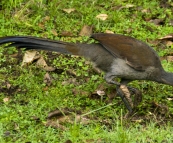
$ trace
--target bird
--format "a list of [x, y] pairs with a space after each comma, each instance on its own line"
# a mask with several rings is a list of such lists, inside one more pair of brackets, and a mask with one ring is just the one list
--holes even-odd
[[[73, 43], [42, 38], [31, 36], [8, 36], [0, 38], [0, 45], [5, 44], [9, 44], [5, 47], [10, 47], [25, 48], [25, 50], [35, 49], [38, 50], [44, 50], [58, 52], [65, 54], [68, 54], [82, 56], [92, 62], [94, 66], [105, 72], [104, 78], [108, 84], [112, 84], [116, 86], [118, 95], [121, 97], [126, 107], [131, 114], [134, 108], [130, 98], [126, 96], [126, 94], [121, 87], [125, 86], [127, 90], [134, 93], [141, 102], [142, 98], [141, 92], [135, 88], [127, 86], [129, 85], [127, 84], [135, 80], [141, 80], [154, 81], [159, 83], [173, 86], [173, 73], [165, 71], [161, 64], [160, 58], [154, 49], [144, 42], [136, 39], [132, 37], [120, 34], [100, 33], [94, 33], [89, 37], [98, 42], [88, 44], [86, 43]], [[122, 79], [120, 81], [116, 80], [118, 78]]]

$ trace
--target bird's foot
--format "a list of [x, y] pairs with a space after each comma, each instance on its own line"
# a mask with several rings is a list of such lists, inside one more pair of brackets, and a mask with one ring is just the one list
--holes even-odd
[[[142, 100], [142, 96], [141, 92], [137, 89], [130, 87], [127, 86], [122, 84], [122, 85], [119, 86], [117, 91], [119, 96], [120, 96], [124, 103], [126, 107], [129, 111], [128, 116], [132, 114], [135, 107], [139, 106], [138, 105]], [[134, 97], [132, 101], [131, 95], [134, 94]]]
[[141, 91], [135, 88], [131, 87], [127, 87], [128, 89], [131, 93], [131, 95], [134, 94], [133, 102], [134, 108], [138, 106], [142, 100], [142, 95]]

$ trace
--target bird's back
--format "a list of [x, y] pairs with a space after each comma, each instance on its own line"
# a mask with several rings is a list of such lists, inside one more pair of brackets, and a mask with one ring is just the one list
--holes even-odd
[[150, 46], [143, 42], [131, 37], [117, 34], [93, 34], [92, 37], [93, 38], [101, 43], [105, 49], [106, 49], [116, 58], [120, 58], [126, 60], [126, 63], [130, 66], [137, 70], [145, 70], [146, 68], [151, 66], [152, 67], [162, 68], [160, 61], [160, 60], [157, 54]]

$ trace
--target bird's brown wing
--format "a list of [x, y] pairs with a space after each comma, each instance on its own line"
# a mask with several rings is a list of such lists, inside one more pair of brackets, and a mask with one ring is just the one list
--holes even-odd
[[114, 57], [124, 59], [128, 65], [137, 70], [141, 71], [145, 70], [148, 66], [160, 67], [161, 65], [158, 55], [156, 53], [150, 46], [143, 42], [131, 37], [117, 34], [105, 34], [99, 33], [101, 34], [93, 34], [91, 37], [98, 41], [99, 41], [99, 43], [111, 53]]

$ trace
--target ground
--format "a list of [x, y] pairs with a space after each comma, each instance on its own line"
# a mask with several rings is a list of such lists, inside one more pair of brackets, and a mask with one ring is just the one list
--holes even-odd
[[[134, 81], [130, 85], [140, 90], [143, 95], [143, 99], [135, 111], [133, 116], [126, 118], [127, 110], [121, 100], [116, 94], [116, 90], [115, 86], [107, 84], [103, 78], [105, 74], [92, 67], [91, 63], [82, 57], [73, 56], [43, 51], [39, 51], [39, 58], [33, 60], [23, 65], [25, 51], [14, 48], [5, 48], [3, 44], [0, 48], [0, 142], [60, 142], [64, 143], [77, 142], [116, 142], [121, 143], [130, 142], [162, 142], [169, 143], [173, 142], [173, 122], [173, 90], [172, 86], [165, 85], [147, 81]], [[66, 1], [23, 0], [7, 1], [3, 0], [0, 3], [0, 37], [14, 35], [28, 35], [75, 43], [91, 43], [96, 42], [87, 36], [92, 33], [117, 33], [131, 36], [137, 39], [144, 41], [155, 49], [160, 57], [163, 66], [166, 71], [173, 71], [172, 54], [173, 56], [173, 35], [171, 34], [173, 30], [173, 3], [168, 0], [163, 0], [159, 2], [154, 0], [147, 0], [139, 2], [134, 0], [128, 1], [110, 1], [94, 0], [85, 1], [79, 0]], [[38, 65], [38, 59], [43, 59], [42, 63], [46, 64], [46, 68]]]

